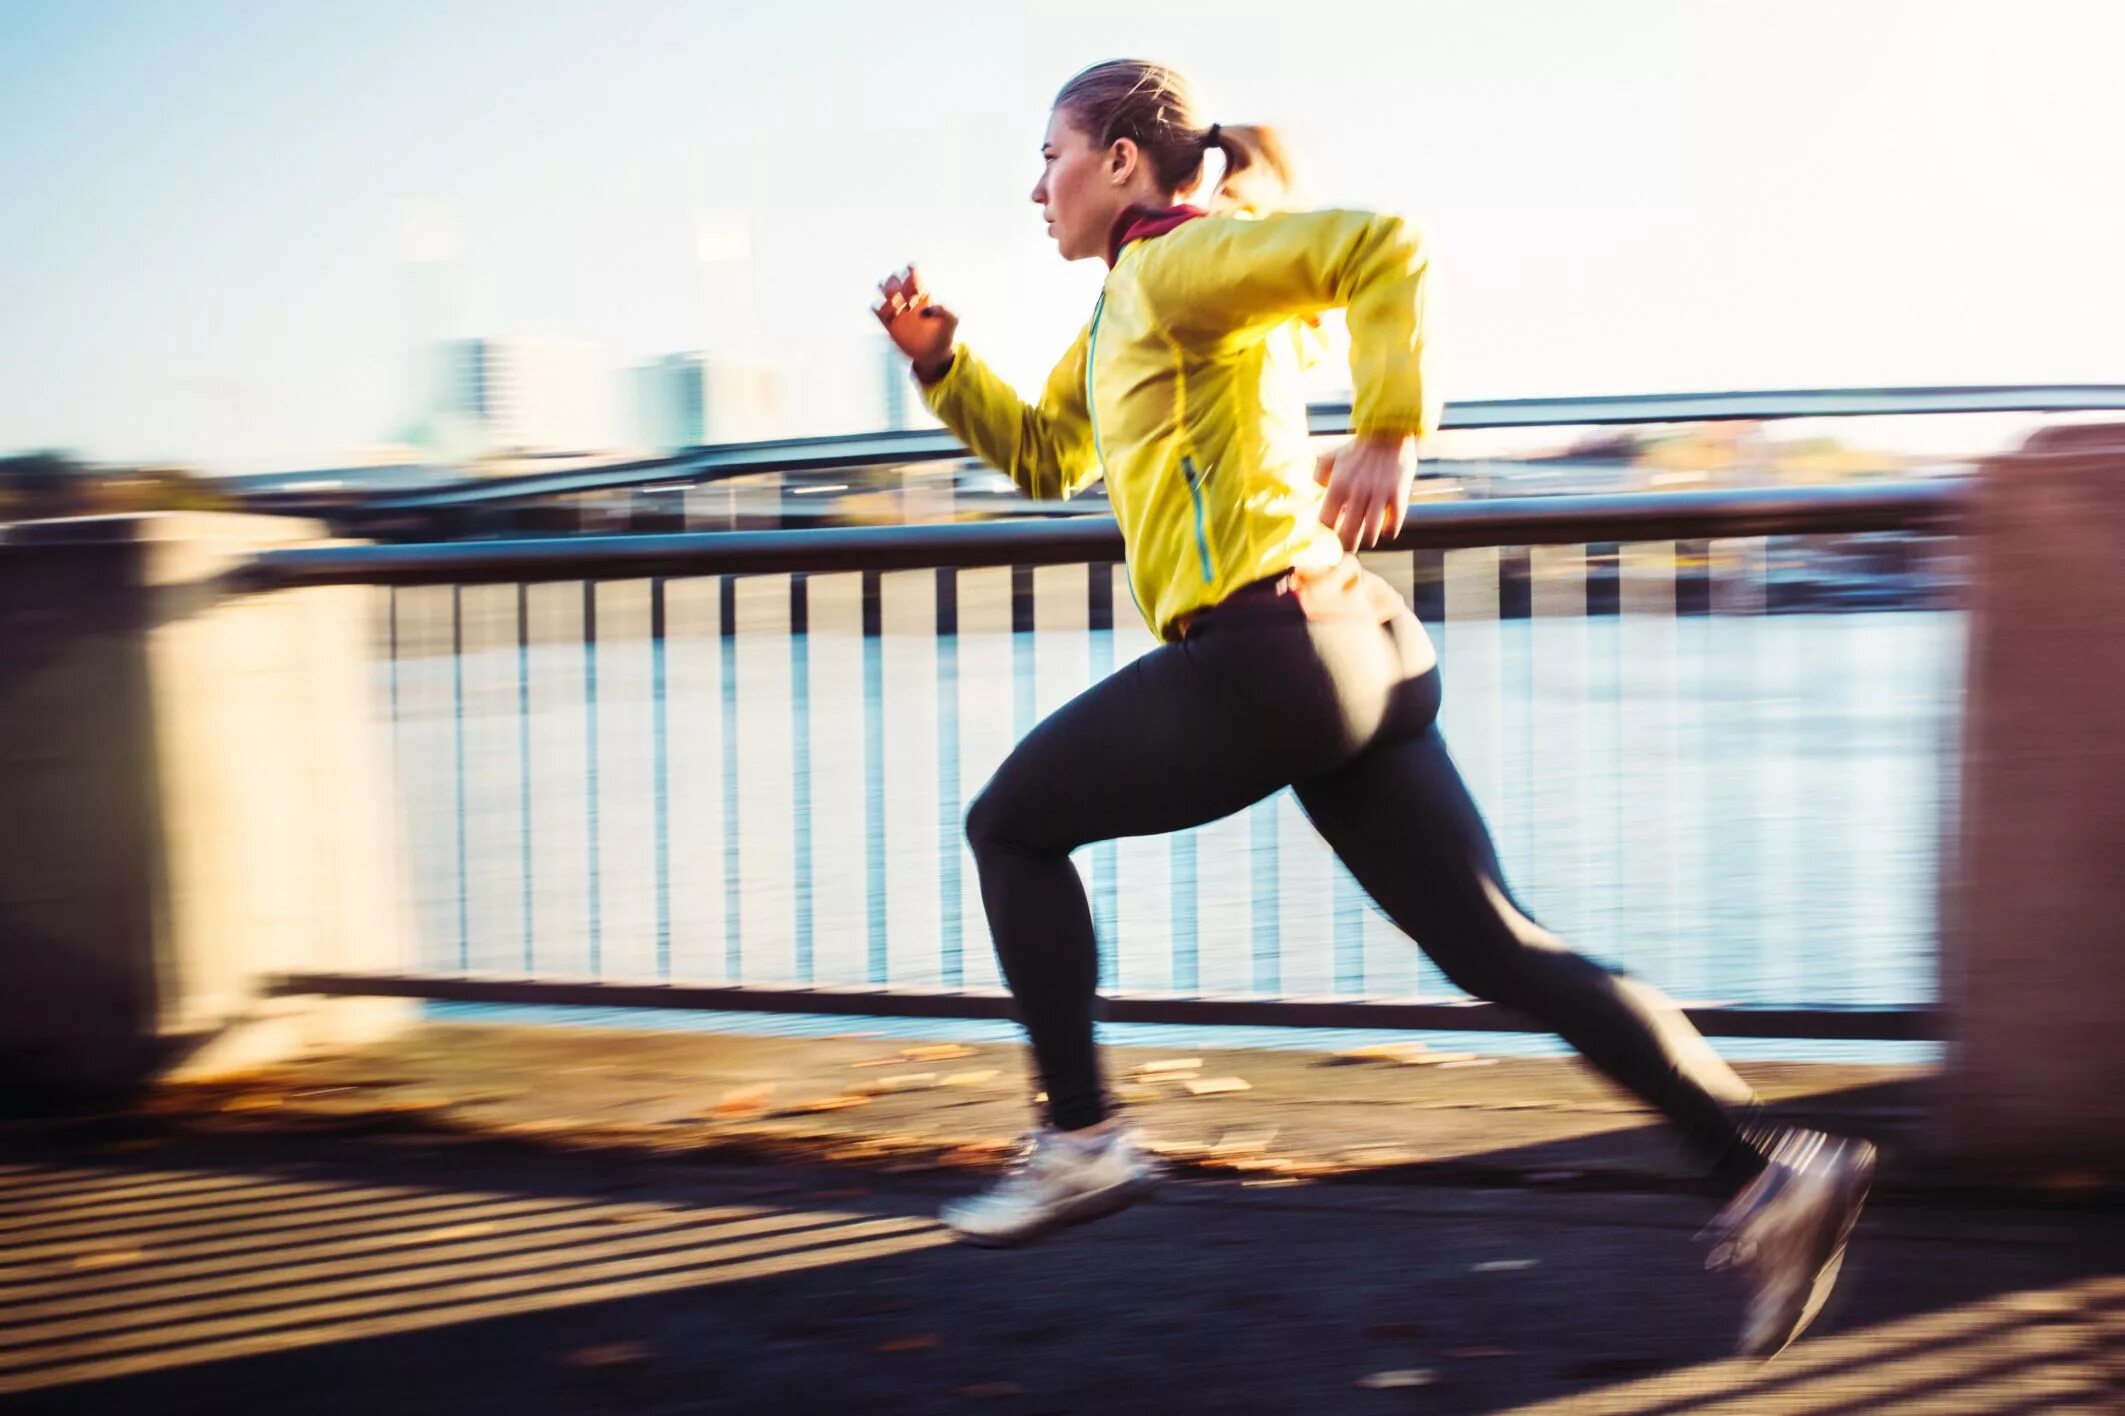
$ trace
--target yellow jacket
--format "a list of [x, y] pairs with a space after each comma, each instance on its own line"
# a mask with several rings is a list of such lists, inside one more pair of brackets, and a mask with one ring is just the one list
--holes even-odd
[[1423, 378], [1426, 254], [1417, 234], [1400, 218], [1352, 210], [1197, 218], [1122, 248], [1088, 324], [1030, 406], [963, 344], [925, 398], [932, 410], [970, 449], [1036, 499], [1067, 498], [1103, 475], [1126, 545], [1132, 591], [1146, 621], [1161, 638], [1172, 638], [1177, 620], [1251, 582], [1291, 570], [1324, 571], [1342, 560], [1343, 548], [1317, 517], [1324, 491], [1316, 482], [1299, 373], [1303, 363], [1301, 322], [1328, 308], [1348, 309], [1356, 434], [1425, 434], [1437, 421]]

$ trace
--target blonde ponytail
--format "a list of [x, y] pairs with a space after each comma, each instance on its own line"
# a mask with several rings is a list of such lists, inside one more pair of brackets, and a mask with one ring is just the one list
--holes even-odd
[[1175, 69], [1146, 60], [1114, 60], [1084, 70], [1063, 86], [1052, 106], [1065, 113], [1102, 149], [1125, 137], [1136, 144], [1165, 188], [1183, 196], [1194, 195], [1204, 183], [1206, 155], [1214, 149], [1223, 156], [1223, 173], [1204, 201], [1213, 211], [1261, 214], [1290, 202], [1296, 173], [1289, 147], [1275, 129], [1254, 125], [1224, 125], [1205, 121], [1191, 83]]
[[1214, 145], [1225, 157], [1225, 170], [1207, 203], [1213, 210], [1262, 214], [1288, 204], [1294, 192], [1295, 170], [1289, 147], [1276, 128], [1258, 125], [1220, 125], [1215, 126]]

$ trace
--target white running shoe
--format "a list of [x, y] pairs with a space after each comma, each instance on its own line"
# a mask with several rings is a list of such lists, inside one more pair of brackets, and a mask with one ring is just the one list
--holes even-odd
[[981, 1194], [947, 1203], [940, 1211], [939, 1220], [964, 1240], [981, 1245], [1004, 1246], [1026, 1242], [1060, 1228], [1098, 1218], [1126, 1207], [1155, 1188], [1159, 1167], [1127, 1131], [1115, 1130], [1084, 1139], [1045, 1128], [1033, 1133], [1007, 1174]]
[[1703, 1236], [1716, 1242], [1706, 1261], [1707, 1270], [1739, 1270], [1753, 1288], [1739, 1345], [1742, 1354], [1770, 1359], [1798, 1337], [1814, 1319], [1837, 1281], [1848, 1238], [1866, 1198], [1876, 1164], [1876, 1148], [1868, 1142], [1795, 1129], [1780, 1137], [1764, 1171], [1723, 1208]]

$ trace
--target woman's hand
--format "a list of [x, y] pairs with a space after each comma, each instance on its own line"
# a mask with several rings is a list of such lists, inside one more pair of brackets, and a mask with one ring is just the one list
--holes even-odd
[[925, 288], [915, 267], [911, 264], [879, 284], [881, 299], [872, 308], [894, 343], [910, 360], [919, 379], [926, 383], [936, 382], [949, 368], [959, 318], [935, 300]]
[[1415, 469], [1414, 439], [1406, 436], [1362, 437], [1325, 453], [1317, 461], [1316, 478], [1327, 490], [1319, 519], [1332, 529], [1348, 552], [1366, 548], [1401, 533]]

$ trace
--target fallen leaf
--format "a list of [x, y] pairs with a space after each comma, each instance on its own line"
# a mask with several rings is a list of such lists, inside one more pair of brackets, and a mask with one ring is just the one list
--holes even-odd
[[1131, 1070], [1131, 1075], [1151, 1077], [1172, 1073], [1200, 1070], [1203, 1064], [1201, 1058], [1179, 1058], [1154, 1061], [1140, 1064]]
[[1023, 1395], [1024, 1388], [1008, 1381], [975, 1384], [952, 1389], [951, 1394], [958, 1397], [976, 1400]]
[[602, 1369], [635, 1364], [646, 1361], [650, 1354], [648, 1348], [639, 1343], [624, 1342], [585, 1347], [568, 1353], [563, 1360], [567, 1365], [581, 1369]]
[[1189, 1080], [1185, 1087], [1191, 1094], [1199, 1096], [1241, 1092], [1251, 1090], [1251, 1084], [1239, 1077], [1222, 1077], [1218, 1078]]
[[920, 1046], [902, 1049], [899, 1056], [908, 1061], [940, 1061], [976, 1056], [977, 1049], [959, 1044], [940, 1044]]
[[714, 1108], [716, 1115], [747, 1114], [766, 1109], [775, 1095], [776, 1084], [770, 1082], [757, 1085], [733, 1089], [724, 1093]]
[[852, 1087], [851, 1091], [860, 1094], [881, 1094], [928, 1089], [937, 1085], [938, 1074], [933, 1072], [885, 1077]]
[[863, 1095], [845, 1095], [818, 1099], [797, 1103], [785, 1108], [781, 1114], [801, 1114], [831, 1112], [860, 1106], [868, 1104], [871, 1098]]
[[934, 1332], [926, 1332], [888, 1339], [874, 1345], [870, 1350], [875, 1353], [896, 1353], [928, 1350], [937, 1346], [938, 1338]]
[[1000, 1074], [997, 1069], [984, 1069], [947, 1074], [940, 1080], [939, 1085], [948, 1087], [969, 1086], [977, 1086], [992, 1080]]
[[1346, 1050], [1335, 1054], [1337, 1058], [1349, 1061], [1383, 1061], [1400, 1062], [1410, 1060], [1429, 1051], [1425, 1044], [1413, 1041], [1373, 1045]]
[[1216, 1155], [1252, 1154], [1266, 1151], [1277, 1135], [1277, 1131], [1273, 1128], [1259, 1131], [1238, 1131], [1225, 1133], [1211, 1148], [1211, 1154]]
[[1429, 1385], [1434, 1379], [1434, 1373], [1425, 1369], [1403, 1369], [1377, 1372], [1359, 1379], [1356, 1385], [1361, 1388], [1375, 1390], [1412, 1388]]

